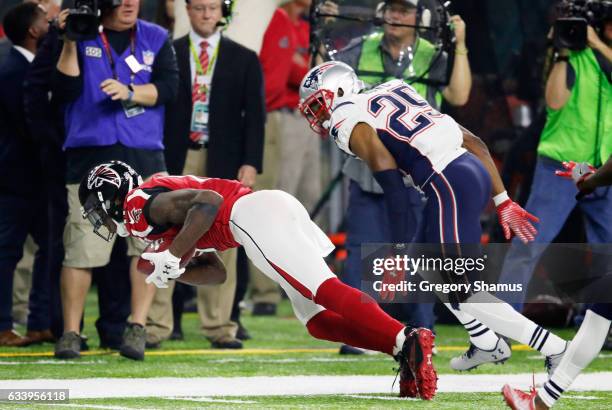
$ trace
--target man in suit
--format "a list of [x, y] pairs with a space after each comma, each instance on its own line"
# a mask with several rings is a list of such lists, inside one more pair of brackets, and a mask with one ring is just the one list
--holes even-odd
[[[187, 0], [187, 11], [191, 26], [190, 34], [174, 41], [180, 75], [178, 99], [166, 112], [164, 139], [167, 168], [170, 174], [186, 174], [239, 180], [244, 185], [250, 187], [255, 183], [257, 173], [262, 170], [265, 115], [262, 74], [257, 54], [224, 37], [219, 30], [223, 18], [229, 16], [222, 0]], [[236, 337], [237, 323], [231, 322], [230, 317], [236, 283], [236, 249], [220, 253], [227, 270], [227, 281], [221, 285], [198, 287], [198, 309], [204, 334], [216, 348], [241, 348], [242, 344]], [[156, 327], [162, 327], [168, 335], [172, 328], [172, 316], [170, 306], [170, 291], [160, 290], [149, 314], [149, 322], [155, 324], [146, 330], [153, 335]]]
[[[49, 244], [47, 233], [46, 205], [40, 184], [41, 168], [37, 146], [27, 132], [23, 104], [23, 87], [24, 79], [37, 50], [38, 41], [49, 31], [45, 11], [35, 3], [25, 3], [14, 7], [6, 15], [3, 22], [6, 35], [13, 45], [4, 63], [0, 68], [0, 159], [0, 167], [3, 171], [0, 178], [0, 303], [0, 346], [22, 346], [29, 343], [29, 338], [35, 341], [51, 338], [48, 310], [49, 263]], [[11, 313], [14, 270], [23, 253], [23, 246], [29, 233], [39, 247], [34, 267], [31, 300], [36, 302], [34, 306], [30, 302], [30, 314], [28, 318], [28, 336], [24, 339], [13, 330], [13, 321]]]

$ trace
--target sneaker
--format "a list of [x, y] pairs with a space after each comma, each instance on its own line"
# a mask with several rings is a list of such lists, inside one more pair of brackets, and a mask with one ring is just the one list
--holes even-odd
[[255, 303], [253, 307], [252, 314], [252, 316], [276, 316], [277, 312], [277, 308], [276, 304], [270, 303]]
[[533, 387], [528, 394], [521, 390], [513, 388], [507, 384], [502, 387], [502, 394], [506, 403], [511, 409], [516, 410], [536, 410], [535, 402], [535, 398], [537, 395], [537, 391]]
[[507, 342], [503, 338], [499, 338], [495, 347], [491, 350], [483, 350], [471, 344], [467, 351], [460, 356], [451, 359], [450, 365], [453, 370], [460, 371], [468, 371], [474, 369], [483, 364], [489, 363], [502, 364], [511, 357], [511, 349]]
[[170, 335], [169, 340], [181, 341], [184, 340], [184, 335], [182, 331], [180, 330], [173, 330], [172, 334]]
[[146, 331], [144, 327], [138, 324], [131, 323], [126, 326], [123, 338], [123, 342], [119, 351], [121, 356], [134, 360], [144, 360], [144, 354], [146, 342]]
[[545, 367], [547, 371], [549, 377], [551, 377], [555, 370], [558, 366], [564, 355], [567, 349], [569, 342], [566, 342], [566, 345], [564, 349], [561, 353], [545, 357]]
[[237, 339], [229, 339], [225, 340], [221, 340], [211, 342], [211, 347], [215, 349], [242, 349], [243, 345], [241, 341]]
[[252, 338], [250, 334], [246, 328], [239, 322], [238, 324], [238, 328], [236, 334], [236, 338], [239, 340], [244, 341], [249, 340]]
[[72, 359], [80, 357], [81, 346], [83, 342], [81, 337], [75, 332], [65, 332], [60, 338], [55, 345], [55, 349], [54, 356], [59, 359]]
[[395, 358], [399, 362], [400, 382], [400, 397], [419, 397], [424, 400], [430, 400], [434, 397], [437, 387], [437, 375], [432, 360], [432, 353], [435, 337], [431, 330], [424, 328], [405, 328], [406, 339], [400, 353]]

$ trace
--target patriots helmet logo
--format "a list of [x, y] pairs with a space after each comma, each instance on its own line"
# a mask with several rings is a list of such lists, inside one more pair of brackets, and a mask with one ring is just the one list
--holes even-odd
[[87, 188], [91, 190], [96, 188], [100, 188], [104, 182], [109, 183], [120, 189], [121, 184], [121, 178], [119, 174], [113, 169], [107, 166], [107, 164], [103, 164], [93, 169], [90, 173], [87, 180]]
[[318, 90], [318, 86], [320, 82], [320, 78], [323, 73], [328, 69], [334, 66], [334, 64], [324, 64], [319, 67], [311, 72], [305, 79], [303, 83], [303, 87], [314, 90]]

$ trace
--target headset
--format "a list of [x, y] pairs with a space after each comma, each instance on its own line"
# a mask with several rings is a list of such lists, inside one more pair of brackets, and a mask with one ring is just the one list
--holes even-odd
[[[430, 27], [432, 18], [431, 11], [427, 8], [423, 6], [421, 1], [417, 0], [407, 0], [412, 3], [416, 3], [417, 9], [417, 16], [416, 20], [419, 28], [426, 27]], [[378, 4], [376, 8], [375, 17], [379, 24], [384, 24], [384, 10], [387, 5], [388, 1], [383, 1]]]
[[231, 18], [232, 13], [234, 4], [234, 0], [222, 0], [222, 15], [224, 19], [228, 19]]

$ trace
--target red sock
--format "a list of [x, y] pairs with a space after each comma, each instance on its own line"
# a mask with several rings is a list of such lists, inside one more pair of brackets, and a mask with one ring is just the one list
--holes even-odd
[[315, 338], [335, 342], [346, 344], [352, 346], [386, 353], [392, 355], [393, 345], [389, 351], [389, 341], [386, 335], [382, 335], [368, 331], [357, 323], [348, 320], [334, 312], [327, 310], [323, 310], [309, 320], [306, 326], [310, 334]]
[[337, 278], [330, 278], [323, 283], [317, 290], [314, 302], [339, 315], [344, 319], [374, 336], [371, 338], [380, 337], [386, 341], [384, 345], [384, 349], [375, 349], [391, 354], [396, 343], [396, 336], [405, 326], [385, 313], [371, 297], [358, 290], [351, 287], [343, 283]]

